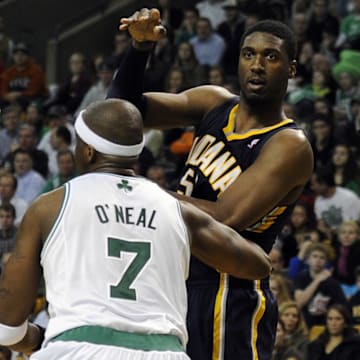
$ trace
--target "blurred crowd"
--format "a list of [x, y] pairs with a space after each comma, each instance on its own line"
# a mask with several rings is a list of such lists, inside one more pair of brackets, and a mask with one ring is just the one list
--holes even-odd
[[[285, 22], [293, 29], [298, 41], [297, 76], [290, 80], [284, 108], [287, 117], [294, 119], [304, 130], [312, 145], [315, 161], [313, 176], [301, 196], [270, 254], [273, 267], [270, 284], [279, 305], [279, 319], [273, 360], [315, 359], [348, 359], [347, 354], [353, 348], [360, 350], [360, 266], [360, 179], [358, 169], [360, 162], [360, 0], [206, 0], [195, 2], [193, 7], [182, 6], [182, 1], [158, 0], [158, 7], [169, 35], [158, 42], [147, 65], [144, 90], [177, 93], [197, 85], [211, 84], [225, 87], [235, 94], [239, 94], [237, 71], [240, 39], [245, 30], [260, 19], [271, 18]], [[12, 250], [17, 229], [26, 210], [33, 200], [42, 193], [56, 188], [77, 175], [74, 159], [74, 121], [78, 113], [93, 101], [104, 99], [113, 75], [129, 45], [129, 36], [125, 31], [114, 34], [112, 53], [97, 53], [91, 58], [85, 58], [81, 48], [75, 49], [68, 60], [68, 75], [54, 84], [47, 83], [44, 68], [38, 64], [28, 45], [8, 37], [4, 20], [0, 18], [0, 259], [3, 265]], [[192, 127], [162, 131], [151, 129], [145, 131], [146, 146], [135, 169], [139, 175], [146, 176], [165, 188], [174, 190], [193, 141]], [[46, 326], [46, 302], [41, 288], [38, 301], [34, 306], [34, 315]], [[0, 348], [0, 359], [10, 359], [12, 354]]]

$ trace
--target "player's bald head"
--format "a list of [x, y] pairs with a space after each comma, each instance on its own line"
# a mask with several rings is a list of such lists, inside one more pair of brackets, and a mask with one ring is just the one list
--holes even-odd
[[98, 101], [93, 103], [84, 111], [83, 116], [84, 121], [89, 128], [101, 137], [116, 144], [125, 145], [134, 145], [142, 142], [143, 134], [143, 128], [142, 117], [138, 109], [128, 101], [117, 99], [106, 99], [108, 100]]

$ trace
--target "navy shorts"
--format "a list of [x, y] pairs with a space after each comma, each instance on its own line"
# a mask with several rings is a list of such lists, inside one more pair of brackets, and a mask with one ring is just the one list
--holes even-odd
[[[221, 274], [220, 286], [213, 284], [188, 284], [188, 313], [187, 324], [189, 335], [189, 340], [187, 348], [187, 352], [191, 359], [200, 360], [270, 360], [272, 354], [275, 338], [278, 315], [278, 309], [276, 301], [268, 286], [268, 282], [260, 284], [260, 281], [248, 281], [232, 278], [227, 275]], [[231, 279], [247, 285], [240, 287], [231, 283]]]

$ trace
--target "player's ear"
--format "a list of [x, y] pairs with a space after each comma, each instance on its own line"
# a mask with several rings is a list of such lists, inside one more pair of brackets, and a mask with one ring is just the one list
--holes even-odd
[[94, 162], [95, 158], [95, 156], [96, 152], [94, 148], [88, 145], [87, 144], [86, 154], [87, 158], [90, 163]]
[[296, 74], [296, 70], [297, 64], [296, 60], [292, 60], [290, 63], [289, 70], [289, 78], [295, 78]]

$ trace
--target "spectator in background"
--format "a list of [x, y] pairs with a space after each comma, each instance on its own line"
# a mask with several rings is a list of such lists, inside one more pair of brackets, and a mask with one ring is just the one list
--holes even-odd
[[17, 184], [17, 180], [15, 176], [11, 173], [6, 173], [6, 172], [0, 175], [0, 203], [3, 204], [9, 203], [14, 206], [16, 215], [14, 222], [15, 226], [19, 226], [24, 215], [29, 205], [27, 201], [20, 197], [16, 196]]
[[223, 67], [219, 65], [214, 65], [216, 66], [212, 66], [209, 70], [208, 77], [208, 82], [210, 85], [223, 86], [225, 85], [226, 81], [225, 76], [225, 72]]
[[352, 74], [345, 71], [338, 74], [338, 82], [339, 86], [336, 92], [335, 106], [336, 110], [338, 116], [346, 119], [346, 120], [350, 119], [350, 108], [351, 100], [357, 95], [359, 91], [358, 86], [358, 79], [357, 75]]
[[355, 268], [360, 265], [360, 228], [356, 221], [345, 221], [339, 226], [338, 235], [339, 246], [337, 250], [337, 256], [334, 268], [334, 276], [341, 284], [344, 292], [347, 297], [353, 296], [355, 281]]
[[329, 260], [335, 259], [335, 250], [332, 245], [332, 240], [327, 238], [324, 233], [314, 227], [309, 229], [305, 233], [296, 235], [297, 247], [298, 251], [296, 255], [290, 258], [288, 270], [288, 275], [291, 279], [295, 281], [301, 272], [308, 269], [307, 257], [308, 249], [315, 243], [321, 243], [326, 246], [327, 250], [328, 250]]
[[194, 49], [195, 55], [197, 59], [200, 64], [205, 65], [211, 66], [220, 64], [226, 47], [226, 44], [223, 38], [218, 34], [214, 32], [210, 21], [208, 18], [201, 17], [197, 22], [197, 27], [196, 36], [190, 39], [190, 43], [191, 43]]
[[112, 53], [106, 60], [103, 57], [101, 60], [98, 64], [94, 64], [95, 68], [95, 70], [98, 70], [98, 65], [99, 67], [100, 63], [105, 62], [110, 65], [113, 69], [118, 68], [126, 51], [127, 47], [129, 43], [130, 39], [127, 33], [125, 32], [117, 32], [114, 37], [114, 50]]
[[18, 126], [20, 121], [21, 111], [20, 107], [14, 105], [10, 105], [5, 108], [2, 114], [2, 120], [4, 128], [0, 130], [0, 163], [2, 164], [4, 160], [6, 155], [13, 150], [18, 146]]
[[189, 42], [181, 42], [178, 46], [176, 55], [172, 66], [179, 68], [182, 72], [184, 77], [184, 88], [187, 89], [195, 86], [202, 85], [206, 83], [207, 75], [207, 71], [205, 65], [200, 65], [195, 55], [193, 47]]
[[177, 67], [173, 66], [169, 71], [166, 77], [165, 81], [164, 88], [166, 92], [175, 93], [175, 94], [185, 90], [185, 82], [184, 75], [181, 69]]
[[50, 142], [52, 150], [48, 155], [49, 157], [49, 171], [52, 177], [56, 176], [59, 172], [58, 161], [58, 152], [62, 150], [67, 150], [71, 148], [71, 134], [69, 130], [66, 126], [60, 126], [51, 130]]
[[341, 49], [355, 49], [360, 50], [360, 0], [352, 0], [353, 8], [351, 13], [343, 18], [340, 23], [340, 32], [339, 36], [337, 40], [336, 46]]
[[50, 158], [53, 151], [53, 148], [51, 144], [51, 136], [52, 132], [51, 131], [61, 126], [67, 127], [71, 134], [71, 145], [74, 146], [76, 137], [75, 136], [75, 132], [74, 127], [68, 120], [65, 107], [55, 105], [48, 110], [47, 115], [47, 119], [49, 131], [44, 135], [38, 145], [38, 149], [42, 150], [46, 152]]
[[326, 314], [326, 325], [324, 333], [320, 335], [317, 339], [310, 343], [307, 350], [307, 360], [336, 360], [338, 359], [345, 360], [357, 359], [360, 353], [360, 337], [352, 327], [351, 317], [346, 306], [339, 304], [335, 304], [328, 307]]
[[168, 31], [168, 36], [161, 39], [153, 50], [150, 58], [148, 62], [147, 70], [145, 76], [145, 81], [144, 88], [148, 91], [164, 91], [164, 84], [166, 80], [166, 76], [170, 70], [172, 66], [174, 58], [175, 50], [172, 44], [173, 40], [173, 33], [170, 31]]
[[42, 192], [47, 192], [55, 189], [62, 185], [73, 178], [77, 175], [74, 155], [72, 151], [67, 149], [57, 151], [58, 174], [51, 178], [46, 184]]
[[36, 130], [37, 138], [40, 139], [42, 138], [46, 131], [45, 124], [45, 117], [44, 110], [42, 106], [39, 102], [31, 102], [26, 109], [24, 122], [28, 124], [34, 126]]
[[338, 31], [339, 27], [339, 23], [337, 18], [330, 13], [329, 8], [329, 0], [312, 0], [307, 29], [307, 36], [311, 41], [314, 47], [317, 51], [320, 50], [319, 47], [323, 40], [324, 34], [324, 30], [327, 28], [331, 28], [335, 31]]
[[16, 216], [16, 211], [13, 205], [10, 204], [10, 203], [0, 204], [0, 257], [1, 265], [4, 257], [13, 250], [15, 243], [15, 239], [17, 228], [14, 223]]
[[85, 56], [79, 52], [73, 52], [69, 59], [69, 73], [64, 81], [60, 83], [54, 97], [45, 103], [46, 111], [54, 105], [59, 105], [64, 107], [67, 114], [73, 114], [79, 106], [84, 96], [92, 84], [92, 79], [86, 68], [85, 61]]
[[289, 219], [289, 223], [283, 230], [281, 242], [282, 242], [282, 252], [284, 259], [284, 266], [288, 268], [290, 259], [298, 254], [300, 244], [302, 243], [303, 236], [306, 232], [310, 230], [312, 221], [313, 215], [310, 211], [309, 207], [304, 203], [298, 202], [294, 207], [291, 214]]
[[[38, 138], [36, 129], [34, 126], [27, 124], [22, 124], [18, 131], [18, 149], [26, 151], [31, 155], [34, 169], [36, 171], [45, 179], [48, 175], [49, 170], [48, 167], [48, 155], [44, 151], [37, 149]], [[5, 157], [4, 161], [4, 165], [7, 170], [14, 171], [14, 150]]]
[[329, 230], [336, 232], [343, 221], [352, 220], [358, 221], [360, 218], [360, 198], [352, 191], [335, 185], [334, 179], [334, 175], [329, 167], [316, 169], [311, 179], [311, 187], [316, 195], [314, 206], [314, 209], [318, 224], [319, 229], [324, 229], [325, 233]]
[[182, 43], [184, 42], [188, 42], [190, 39], [196, 35], [196, 24], [199, 17], [199, 13], [198, 10], [194, 7], [184, 8], [183, 13], [184, 13], [183, 20], [179, 28], [176, 30], [175, 35], [175, 39], [174, 41], [176, 46], [178, 46]]
[[21, 104], [25, 109], [29, 102], [35, 100], [44, 101], [48, 95], [48, 91], [45, 82], [45, 78], [43, 70], [33, 59], [31, 59], [28, 47], [23, 43], [19, 43], [14, 46], [13, 55], [14, 65], [11, 66], [3, 72], [0, 93], [0, 95], [7, 104], [16, 102]]
[[[296, 86], [302, 86], [300, 85], [306, 84], [311, 82], [312, 74], [312, 58], [315, 52], [313, 44], [309, 41], [304, 41], [302, 46], [299, 50], [298, 61], [298, 71], [294, 80]], [[292, 91], [293, 91], [299, 88], [295, 87]]]
[[314, 100], [314, 110], [315, 114], [323, 114], [331, 118], [335, 117], [334, 116], [333, 108], [331, 103], [328, 99], [324, 98], [318, 98]]
[[289, 285], [289, 281], [282, 275], [278, 273], [271, 273], [269, 279], [269, 285], [270, 289], [275, 297], [280, 308], [282, 304], [291, 300], [291, 295]]
[[343, 293], [339, 282], [333, 277], [331, 271], [325, 267], [329, 258], [327, 249], [325, 245], [317, 243], [310, 246], [307, 255], [307, 261], [309, 265], [309, 269], [302, 272], [298, 277], [295, 283], [295, 300], [297, 304], [302, 311], [308, 328], [310, 329], [313, 325], [320, 325], [325, 324], [325, 316], [328, 306], [338, 303], [347, 304], [346, 298]]
[[301, 53], [303, 45], [308, 39], [307, 34], [308, 20], [306, 12], [293, 12], [291, 19], [290, 24], [295, 34], [298, 44], [298, 53]]
[[271, 262], [272, 268], [272, 272], [276, 274], [281, 274], [285, 272], [284, 261], [282, 254], [281, 248], [277, 245], [275, 244], [269, 253], [269, 257]]
[[295, 301], [288, 301], [281, 304], [279, 308], [279, 317], [284, 324], [285, 332], [285, 336], [287, 340], [288, 347], [292, 347], [302, 352], [307, 349], [306, 348], [308, 344], [308, 337], [307, 339], [308, 331], [304, 319], [302, 315], [299, 307]]
[[348, 189], [354, 191], [359, 197], [360, 193], [360, 189], [359, 174], [358, 168], [354, 154], [350, 147], [346, 144], [339, 143], [335, 147], [332, 156], [330, 160], [330, 168], [334, 175], [334, 181], [336, 186], [340, 186]]
[[312, 95], [313, 99], [320, 98], [325, 98], [329, 100], [330, 101], [334, 98], [334, 94], [332, 93], [332, 89], [330, 86], [330, 81], [328, 74], [319, 70], [317, 70], [312, 72], [312, 76], [311, 83], [304, 86], [307, 87], [312, 93]]
[[18, 184], [17, 189], [15, 195], [21, 197], [30, 204], [37, 196], [41, 194], [45, 185], [45, 181], [43, 177], [38, 172], [33, 169], [33, 161], [31, 155], [27, 150], [17, 149], [14, 153], [14, 173], [17, 179]]
[[223, 6], [225, 2], [224, 0], [202, 0], [196, 4], [196, 8], [197, 8], [199, 12], [199, 16], [204, 18], [204, 17], [209, 19], [212, 28], [215, 29], [224, 21], [226, 20], [226, 18], [225, 11]]
[[110, 64], [112, 63], [104, 62], [99, 64], [97, 70], [97, 76], [98, 80], [97, 83], [92, 86], [86, 93], [75, 113], [76, 117], [80, 111], [84, 109], [93, 102], [105, 99], [109, 86], [111, 82], [114, 71], [114, 67]]
[[315, 169], [324, 166], [328, 164], [330, 158], [334, 148], [336, 141], [334, 131], [334, 122], [333, 118], [328, 115], [322, 114], [314, 114], [310, 121], [310, 141], [313, 151], [314, 155]]
[[245, 16], [241, 12], [237, 0], [225, 0], [222, 5], [224, 9], [226, 18], [224, 22], [220, 23], [217, 29], [217, 33], [224, 39], [226, 43], [226, 47], [222, 61], [222, 63], [227, 75], [237, 76], [238, 63], [240, 48], [239, 46], [241, 38], [245, 30]]
[[329, 58], [324, 54], [320, 52], [317, 52], [313, 55], [312, 60], [312, 73], [318, 71], [322, 73], [326, 79], [327, 80], [327, 84], [331, 91], [329, 95], [327, 97], [331, 103], [332, 104], [334, 104], [335, 97], [335, 93], [337, 88], [337, 84], [333, 76], [332, 70], [332, 66], [333, 66]]
[[332, 65], [334, 65], [338, 60], [338, 51], [336, 48], [336, 40], [338, 36], [339, 32], [339, 28], [334, 28], [330, 26], [332, 25], [325, 24], [323, 30], [322, 37], [322, 41], [320, 45], [320, 50], [319, 48], [320, 53], [325, 55], [329, 60]]

